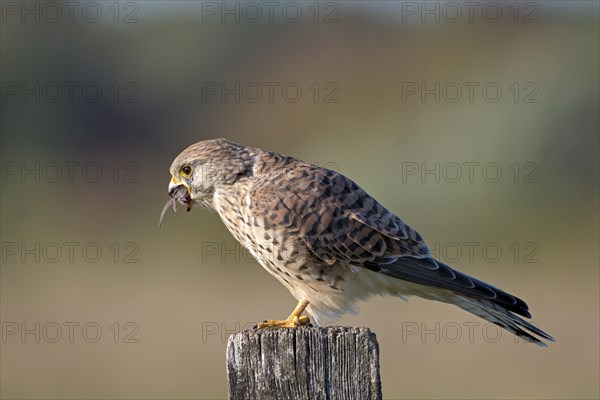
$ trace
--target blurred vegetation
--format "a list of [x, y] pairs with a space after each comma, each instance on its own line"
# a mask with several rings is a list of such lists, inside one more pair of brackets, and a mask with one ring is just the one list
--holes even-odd
[[[3, 20], [0, 29], [2, 97], [0, 120], [3, 175], [8, 165], [63, 163], [100, 164], [103, 179], [89, 184], [76, 172], [73, 184], [63, 178], [57, 183], [4, 174], [0, 198], [2, 242], [41, 243], [74, 241], [99, 243], [107, 255], [98, 262], [22, 262], [14, 255], [1, 262], [1, 310], [3, 322], [97, 321], [104, 329], [104, 339], [94, 344], [82, 340], [34, 343], [11, 337], [1, 343], [1, 396], [7, 398], [225, 398], [225, 331], [253, 321], [287, 315], [295, 303], [289, 294], [253, 261], [231, 255], [204, 257], [202, 243], [217, 243], [221, 248], [235, 249], [236, 244], [216, 216], [199, 210], [168, 215], [162, 230], [157, 229], [158, 216], [166, 198], [170, 161], [187, 145], [206, 138], [224, 137], [243, 144], [277, 151], [336, 169], [353, 179], [421, 233], [431, 243], [498, 242], [506, 254], [496, 263], [462, 260], [455, 266], [521, 296], [530, 303], [536, 321], [559, 341], [544, 350], [518, 343], [506, 335], [499, 342], [401, 342], [403, 322], [423, 323], [476, 321], [473, 317], [451, 307], [414, 300], [408, 306], [397, 299], [375, 299], [338, 323], [370, 326], [381, 340], [383, 393], [388, 398], [599, 398], [599, 256], [598, 245], [599, 117], [599, 27], [597, 2], [539, 2], [538, 23], [522, 24], [505, 18], [498, 22], [421, 23], [416, 19], [402, 23], [401, 2], [338, 3], [337, 23], [315, 23], [308, 17], [299, 22], [223, 23], [213, 17], [203, 23], [202, 2], [138, 2], [137, 23], [114, 23], [108, 17], [99, 22], [21, 23], [17, 17]], [[421, 101], [418, 95], [403, 100], [405, 83], [494, 82], [504, 89], [500, 102], [483, 101], [479, 89], [473, 102]], [[302, 99], [295, 103], [277, 97], [275, 101], [221, 101], [219, 96], [206, 96], [206, 83], [294, 82], [303, 89]], [[497, 183], [488, 183], [477, 171], [473, 182], [406, 175], [407, 164], [433, 166], [468, 162], [499, 164], [504, 175]], [[12, 84], [34, 87], [36, 82], [101, 86], [104, 96], [92, 103], [76, 90], [74, 100], [53, 102], [6, 94]], [[139, 327], [138, 344], [114, 343], [109, 325], [134, 321]], [[514, 243], [535, 243], [539, 249], [536, 263], [513, 262], [508, 248]], [[136, 263], [123, 263], [123, 243], [137, 244]], [[334, 103], [323, 102], [327, 82], [338, 88]], [[537, 86], [534, 103], [523, 102], [527, 82]], [[528, 163], [536, 167], [535, 182], [524, 183]], [[116, 241], [122, 249], [115, 263], [108, 247]], [[517, 163], [520, 175], [515, 184], [510, 167]], [[220, 327], [217, 334], [205, 336], [208, 325]], [[520, 90], [517, 103], [510, 88], [517, 82]], [[309, 87], [319, 82], [319, 102]]]

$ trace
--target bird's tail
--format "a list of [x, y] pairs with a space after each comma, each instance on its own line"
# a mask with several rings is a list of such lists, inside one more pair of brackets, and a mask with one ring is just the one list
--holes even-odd
[[546, 344], [533, 334], [553, 342], [556, 341], [550, 335], [528, 322], [507, 310], [500, 305], [486, 299], [476, 298], [464, 295], [458, 295], [453, 299], [453, 303], [465, 310], [497, 325], [503, 328], [528, 342], [534, 343], [542, 347], [547, 347]]

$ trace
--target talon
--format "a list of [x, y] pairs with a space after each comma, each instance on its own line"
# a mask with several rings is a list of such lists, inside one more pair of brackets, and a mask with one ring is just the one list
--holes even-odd
[[285, 320], [269, 320], [262, 322], [258, 324], [258, 329], [273, 328], [294, 328], [300, 326], [300, 324], [295, 320], [291, 318], [289, 318]]
[[301, 326], [306, 326], [310, 324], [310, 320], [309, 317], [301, 315], [308, 305], [308, 301], [302, 299], [292, 313], [287, 319], [283, 320], [265, 320], [257, 325], [257, 329], [274, 328], [295, 328]]

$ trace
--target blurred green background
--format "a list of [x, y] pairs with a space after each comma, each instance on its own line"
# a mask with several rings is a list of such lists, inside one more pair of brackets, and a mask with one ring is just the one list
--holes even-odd
[[236, 244], [216, 215], [201, 211], [169, 213], [161, 231], [156, 224], [166, 198], [170, 162], [185, 147], [199, 140], [218, 137], [291, 155], [345, 173], [421, 233], [438, 255], [458, 268], [516, 294], [528, 301], [536, 322], [559, 341], [545, 349], [519, 342], [459, 309], [426, 301], [376, 298], [364, 304], [357, 315], [344, 317], [338, 324], [369, 326], [380, 341], [383, 393], [386, 398], [559, 399], [598, 399], [599, 378], [599, 26], [597, 2], [534, 2], [479, 4], [471, 16], [463, 2], [294, 2], [254, 3], [177, 1], [44, 3], [2, 1], [1, 42], [1, 241], [1, 397], [9, 399], [153, 399], [202, 399], [226, 397], [225, 352], [227, 335], [263, 319], [285, 317], [296, 304], [292, 297]]

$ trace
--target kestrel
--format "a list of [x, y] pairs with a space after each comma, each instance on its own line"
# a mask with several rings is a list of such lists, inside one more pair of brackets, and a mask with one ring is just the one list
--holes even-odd
[[518, 316], [531, 318], [527, 304], [522, 300], [498, 288], [456, 270], [433, 257], [421, 235], [386, 208], [355, 183], [340, 173], [313, 165], [291, 157], [260, 149], [247, 147], [222, 139], [212, 139], [193, 144], [177, 156], [170, 167], [171, 179], [167, 190], [171, 198], [162, 213], [172, 204], [175, 209], [176, 201], [187, 206], [189, 211], [195, 203], [216, 211], [235, 239], [245, 246], [264, 268], [285, 286], [298, 301], [298, 305], [286, 320], [269, 320], [259, 324], [258, 328], [277, 327], [295, 327], [309, 323], [309, 318], [301, 314], [306, 310], [317, 324], [325, 318], [334, 319], [346, 312], [353, 312], [357, 302], [375, 295], [390, 295], [405, 298], [412, 296], [453, 304], [501, 327], [530, 342], [546, 346], [537, 336], [554, 342], [553, 337]]

